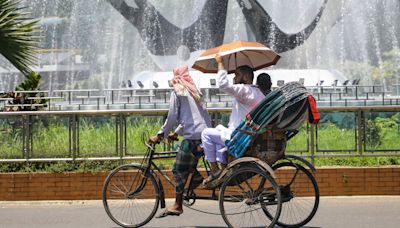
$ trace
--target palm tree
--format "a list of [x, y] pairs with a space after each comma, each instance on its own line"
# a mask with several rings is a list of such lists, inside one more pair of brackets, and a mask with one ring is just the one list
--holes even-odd
[[25, 75], [29, 75], [32, 71], [29, 66], [36, 64], [36, 55], [38, 40], [38, 36], [34, 35], [39, 31], [37, 26], [38, 20], [26, 18], [27, 13], [20, 11], [23, 9], [19, 7], [20, 0], [0, 0], [0, 54], [4, 56], [9, 62]]

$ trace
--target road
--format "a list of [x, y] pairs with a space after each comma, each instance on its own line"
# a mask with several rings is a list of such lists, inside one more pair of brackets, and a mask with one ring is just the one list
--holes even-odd
[[[0, 202], [0, 228], [11, 228], [85, 228], [90, 227], [103, 228], [118, 227], [107, 216], [103, 208], [101, 201], [35, 201], [33, 202]], [[313, 227], [349, 227], [354, 228], [359, 227], [363, 227], [395, 228], [400, 227], [400, 196], [359, 196], [355, 197], [321, 197], [320, 206], [316, 215], [312, 221], [306, 226], [310, 228]], [[198, 228], [227, 227], [220, 216], [200, 213], [187, 208], [185, 208], [184, 214], [178, 217], [169, 217], [161, 219], [154, 219], [144, 227], [165, 227]], [[217, 202], [211, 201], [196, 201], [197, 208], [217, 212], [218, 208]], [[172, 200], [168, 200], [168, 204], [172, 204]]]

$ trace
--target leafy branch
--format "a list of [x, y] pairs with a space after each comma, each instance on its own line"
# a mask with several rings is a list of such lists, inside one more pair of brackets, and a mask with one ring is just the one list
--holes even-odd
[[37, 60], [36, 54], [39, 36], [34, 35], [39, 33], [38, 20], [26, 18], [27, 13], [23, 12], [21, 7], [19, 7], [20, 0], [0, 0], [0, 53], [14, 66], [25, 75], [27, 75], [33, 71], [29, 67], [35, 64]]

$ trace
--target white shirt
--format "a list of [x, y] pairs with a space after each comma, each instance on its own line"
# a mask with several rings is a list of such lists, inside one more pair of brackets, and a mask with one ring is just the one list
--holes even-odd
[[219, 88], [226, 93], [234, 97], [233, 105], [228, 126], [228, 128], [232, 131], [243, 121], [245, 116], [254, 108], [258, 105], [261, 100], [265, 97], [263, 93], [256, 86], [247, 84], [238, 84], [230, 85], [228, 79], [226, 70], [220, 70], [218, 73]]

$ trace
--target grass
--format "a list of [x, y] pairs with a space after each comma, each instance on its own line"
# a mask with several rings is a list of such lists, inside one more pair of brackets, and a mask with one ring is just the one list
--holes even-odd
[[73, 162], [60, 161], [56, 162], [37, 162], [19, 163], [15, 162], [7, 163], [0, 163], [0, 172], [49, 172], [53, 173], [74, 172], [98, 172], [109, 171], [117, 167], [120, 163], [117, 161], [77, 161]]
[[[120, 146], [121, 133], [127, 140], [122, 144], [126, 150], [126, 155], [140, 155], [146, 151], [146, 147], [143, 143], [142, 139], [154, 134], [158, 131], [163, 122], [161, 116], [131, 117], [126, 118], [126, 129], [117, 128], [118, 117], [100, 116], [87, 116], [78, 118], [78, 129], [76, 133], [79, 140], [76, 145], [77, 149], [76, 157], [112, 156], [117, 157]], [[32, 141], [29, 158], [56, 157], [72, 157], [73, 145], [69, 142], [73, 138], [73, 134], [69, 127], [70, 123], [70, 117], [56, 116], [48, 116], [44, 117], [32, 117], [31, 122]], [[84, 161], [82, 162], [21, 163], [14, 163], [0, 164], [0, 171], [45, 171], [56, 172], [88, 170], [94, 171], [103, 170], [110, 170], [120, 162], [99, 161], [95, 162]], [[377, 117], [373, 124], [368, 124], [366, 128], [366, 149], [381, 150], [398, 150], [400, 141], [399, 124], [391, 120], [394, 118], [383, 118]], [[318, 125], [318, 150], [350, 150], [356, 148], [356, 133], [353, 127], [342, 126], [334, 121], [326, 121]], [[23, 149], [23, 120], [12, 117], [8, 117], [0, 120], [0, 157], [4, 159], [17, 158], [26, 158]], [[400, 165], [400, 157], [341, 157], [339, 158], [315, 158], [315, 166], [367, 166]], [[301, 151], [307, 156], [307, 141], [309, 137], [305, 125], [296, 136], [288, 142], [286, 153], [297, 154]], [[163, 168], [171, 168], [174, 160], [156, 161]]]
[[[77, 145], [78, 157], [105, 156], [118, 156], [119, 142], [121, 136], [116, 124], [117, 118], [113, 118], [93, 116], [95, 117], [85, 117], [79, 119], [79, 130], [75, 133], [79, 135]], [[71, 157], [73, 149], [73, 145], [70, 145], [70, 135], [73, 139], [73, 134], [69, 128], [69, 121], [68, 117], [47, 117], [45, 118], [38, 118], [34, 120], [31, 128], [32, 134], [32, 146], [29, 157], [33, 158], [50, 157]], [[142, 138], [143, 134], [156, 134], [162, 124], [162, 119], [159, 117], [148, 117], [146, 118], [132, 117], [127, 118], [126, 132], [122, 130], [122, 134], [126, 133], [127, 139], [126, 146], [127, 150], [127, 154], [134, 155], [143, 154], [147, 147], [143, 144]], [[22, 124], [16, 120], [9, 119], [0, 123], [0, 143], [1, 158], [25, 158], [22, 152], [23, 144], [23, 131]], [[118, 129], [118, 140], [116, 137]]]
[[374, 167], [383, 166], [396, 165], [400, 165], [400, 157], [355, 157], [337, 158], [333, 157], [335, 158], [316, 158], [315, 161], [315, 166], [317, 167], [332, 166], [342, 166], [363, 167]]

